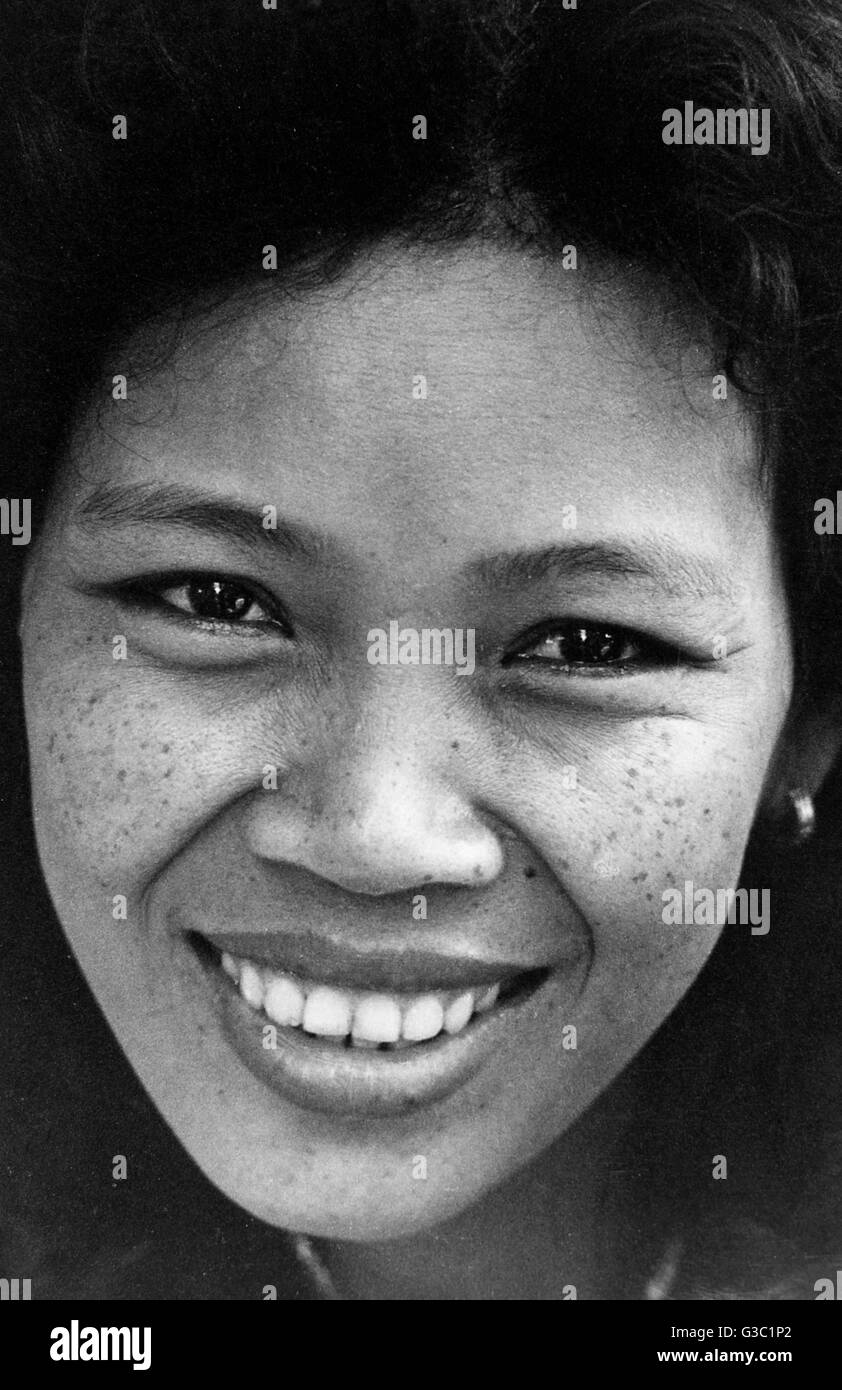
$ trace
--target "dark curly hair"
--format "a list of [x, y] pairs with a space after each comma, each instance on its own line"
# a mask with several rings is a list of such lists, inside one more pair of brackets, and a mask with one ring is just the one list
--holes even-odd
[[[385, 238], [407, 245], [484, 239], [550, 256], [574, 242], [583, 265], [646, 269], [707, 328], [756, 419], [763, 476], [774, 501], [797, 659], [796, 706], [842, 692], [842, 571], [835, 537], [815, 535], [814, 504], [839, 486], [842, 424], [842, 9], [838, 0], [588, 0], [573, 11], [554, 0], [278, 0], [277, 9], [242, 0], [0, 0], [0, 455], [5, 496], [31, 497], [37, 526], [79, 404], [92, 390], [109, 350], [146, 322], [250, 285], [265, 290], [264, 245], [277, 247], [276, 286], [305, 286], [336, 278]], [[781, 928], [758, 957], [727, 931], [690, 993], [633, 1065], [644, 1073], [651, 1109], [628, 1138], [604, 1192], [606, 1298], [814, 1298], [813, 1283], [842, 1261], [840, 1090], [840, 965], [826, 927], [836, 916], [838, 782], [831, 780], [822, 802], [824, 832], [797, 868], [755, 834], [753, 881], [775, 883]], [[3, 1207], [3, 1268], [41, 1271], [38, 1297], [241, 1297], [257, 1258], [271, 1254], [291, 1297], [308, 1297], [274, 1233], [209, 1189], [164, 1127], [116, 1049], [63, 943], [38, 874], [29, 818], [14, 622], [22, 550], [2, 553], [7, 853], [3, 872], [8, 970], [1, 1013], [11, 1081], [3, 1105], [26, 1116], [0, 1126], [9, 1197]], [[714, 108], [769, 107], [772, 147], [762, 159], [740, 145], [671, 149], [661, 139], [663, 111], [689, 100]], [[108, 1187], [100, 1178], [117, 1133], [131, 1134], [144, 1181]], [[711, 1182], [708, 1154], [729, 1153], [729, 1183]], [[111, 138], [116, 114], [126, 117], [128, 139]], [[426, 139], [410, 137], [416, 115], [427, 116]]]

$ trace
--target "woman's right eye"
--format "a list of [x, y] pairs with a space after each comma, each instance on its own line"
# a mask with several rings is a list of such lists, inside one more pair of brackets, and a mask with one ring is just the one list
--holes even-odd
[[154, 577], [117, 586], [120, 594], [131, 601], [164, 610], [200, 624], [221, 628], [282, 628], [288, 636], [292, 636], [290, 624], [279, 610], [279, 606], [247, 582], [238, 578], [215, 574], [189, 574]]
[[158, 592], [162, 601], [200, 620], [232, 623], [265, 622], [272, 621], [271, 616], [248, 589], [240, 583], [223, 579], [199, 578]]

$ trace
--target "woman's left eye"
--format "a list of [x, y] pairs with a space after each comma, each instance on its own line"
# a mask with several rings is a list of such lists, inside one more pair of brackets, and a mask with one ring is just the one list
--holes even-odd
[[261, 623], [272, 621], [272, 616], [265, 605], [259, 602], [254, 593], [238, 581], [209, 577], [197, 577], [188, 581], [157, 589], [157, 595], [161, 601], [198, 620], [232, 624]]
[[504, 664], [508, 666], [516, 662], [539, 663], [567, 669], [625, 668], [631, 665], [655, 664], [666, 659], [666, 649], [655, 642], [627, 629], [575, 621], [544, 627], [504, 659]]

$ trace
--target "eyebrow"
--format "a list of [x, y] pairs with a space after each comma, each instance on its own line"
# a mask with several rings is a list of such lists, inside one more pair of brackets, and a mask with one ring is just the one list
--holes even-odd
[[[538, 550], [521, 550], [480, 557], [467, 565], [464, 575], [475, 584], [498, 590], [538, 583], [546, 579], [568, 581], [581, 577], [638, 580], [653, 584], [672, 596], [736, 603], [736, 590], [719, 564], [702, 555], [680, 549], [664, 537], [643, 537], [631, 544], [621, 539], [547, 546]], [[176, 484], [99, 484], [79, 504], [75, 519], [86, 529], [110, 526], [169, 525], [217, 536], [251, 548], [273, 546], [288, 556], [311, 564], [323, 559], [329, 549], [328, 537], [310, 527], [276, 518], [273, 528], [264, 527], [262, 508], [252, 508], [235, 499]]]
[[325, 537], [308, 527], [284, 521], [276, 514], [272, 528], [265, 527], [263, 506], [252, 508], [235, 499], [206, 493], [181, 484], [100, 484], [84, 498], [76, 512], [76, 520], [86, 529], [111, 526], [168, 525], [212, 535], [252, 548], [269, 544], [279, 549], [292, 558], [315, 564], [327, 550]]
[[477, 582], [500, 589], [538, 583], [545, 579], [570, 580], [581, 577], [614, 578], [643, 581], [656, 585], [670, 596], [695, 598], [703, 602], [715, 599], [730, 604], [737, 601], [737, 590], [720, 564], [702, 555], [680, 549], [664, 538], [641, 537], [632, 544], [621, 540], [609, 540], [597, 543], [576, 542], [569, 545], [551, 545], [536, 551], [523, 550], [480, 558], [469, 567]]

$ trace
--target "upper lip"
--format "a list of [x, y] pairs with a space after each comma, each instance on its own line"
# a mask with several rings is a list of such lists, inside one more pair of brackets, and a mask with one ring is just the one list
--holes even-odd
[[364, 949], [323, 935], [255, 932], [215, 932], [202, 931], [201, 935], [217, 950], [308, 980], [361, 989], [411, 992], [467, 988], [501, 982], [531, 971], [551, 968], [547, 962], [498, 961], [463, 955], [459, 956], [414, 948]]

